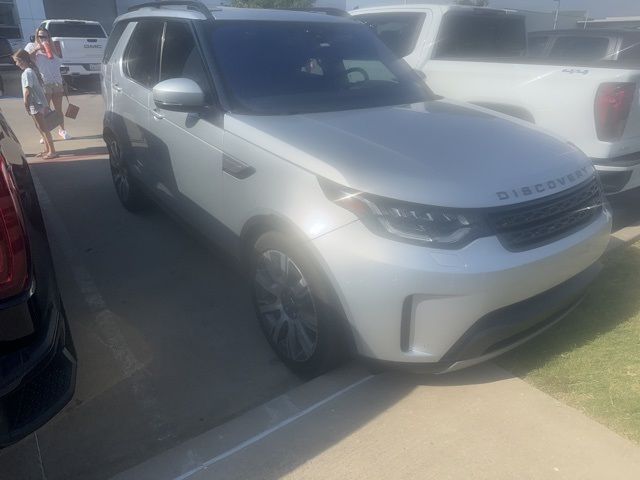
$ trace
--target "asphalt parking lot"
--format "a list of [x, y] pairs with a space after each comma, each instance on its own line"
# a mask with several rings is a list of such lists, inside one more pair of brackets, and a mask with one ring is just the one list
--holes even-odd
[[[115, 196], [101, 139], [102, 99], [94, 94], [74, 99], [81, 107], [80, 117], [66, 127], [77, 139], [56, 143], [62, 155], [58, 161], [33, 164], [63, 297], [79, 357], [76, 394], [68, 408], [34, 436], [0, 453], [0, 480], [26, 480], [43, 478], [42, 469], [48, 480], [103, 479], [173, 445], [213, 427], [301, 383], [276, 358], [257, 327], [248, 292], [238, 272], [164, 214], [153, 210], [138, 216], [125, 212]], [[40, 150], [34, 128], [18, 99], [5, 99], [0, 105], [29, 155]]]
[[[131, 215], [121, 207], [113, 190], [106, 155], [101, 139], [102, 99], [97, 95], [72, 96], [81, 109], [80, 117], [66, 127], [76, 139], [57, 143], [61, 158], [46, 162], [30, 159], [49, 233], [61, 289], [79, 356], [77, 391], [70, 405], [49, 424], [16, 446], [0, 452], [0, 480], [75, 480], [105, 479], [234, 418], [304, 383], [277, 360], [257, 327], [247, 289], [240, 275], [225, 259], [163, 213], [153, 209], [141, 215]], [[25, 116], [20, 99], [1, 99], [0, 105], [29, 155], [40, 149], [31, 120]], [[615, 200], [617, 229], [639, 221], [638, 193]]]

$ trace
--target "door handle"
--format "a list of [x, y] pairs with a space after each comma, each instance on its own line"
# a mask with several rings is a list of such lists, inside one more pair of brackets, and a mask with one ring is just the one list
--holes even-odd
[[151, 112], [153, 116], [156, 120], [161, 120], [165, 118], [165, 116], [161, 114], [155, 109], [154, 108]]
[[121, 87], [116, 83], [112, 85], [114, 86], [113, 87], [114, 91], [119, 93], [122, 92], [122, 87]]

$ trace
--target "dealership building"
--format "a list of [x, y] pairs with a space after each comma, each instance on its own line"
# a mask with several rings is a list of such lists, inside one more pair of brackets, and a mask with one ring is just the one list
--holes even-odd
[[[39, 24], [45, 19], [70, 19], [93, 20], [100, 22], [108, 33], [110, 32], [113, 21], [119, 15], [126, 12], [129, 7], [150, 0], [0, 0], [0, 36], [10, 39], [14, 45], [18, 46], [32, 35]], [[350, 10], [354, 8], [394, 3], [394, 0], [316, 0], [317, 5], [335, 7]], [[529, 30], [540, 30], [553, 28], [553, 15], [549, 13], [531, 12], [522, 12], [527, 18], [527, 26]], [[559, 18], [559, 28], [575, 28], [580, 21], [584, 25], [585, 12], [561, 12]], [[213, 6], [223, 3], [229, 4], [232, 0], [205, 0], [204, 3]], [[617, 18], [613, 25], [619, 26], [628, 26], [622, 18]], [[628, 19], [638, 25], [640, 18]], [[418, 1], [412, 2], [404, 2], [399, 0], [395, 3], [423, 3]], [[444, 3], [441, 1], [433, 0], [425, 3]]]
[[[108, 33], [111, 29], [111, 26], [115, 18], [126, 11], [130, 6], [149, 0], [0, 0], [0, 36], [7, 38], [17, 44], [24, 41], [34, 34], [36, 27], [45, 19], [74, 19], [99, 21]], [[216, 4], [220, 2], [206, 2]]]

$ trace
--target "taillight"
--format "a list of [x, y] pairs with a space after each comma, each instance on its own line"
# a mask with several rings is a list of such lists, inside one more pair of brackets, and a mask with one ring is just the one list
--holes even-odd
[[636, 87], [636, 83], [604, 83], [600, 85], [597, 93], [595, 107], [595, 114], [597, 133], [599, 140], [604, 141], [612, 141], [619, 140], [623, 136], [631, 109]]
[[53, 45], [55, 52], [56, 55], [60, 58], [62, 58], [63, 57], [62, 52], [62, 50], [60, 41], [53, 41]]
[[0, 298], [4, 299], [21, 293], [28, 288], [29, 272], [28, 246], [24, 226], [17, 188], [11, 175], [4, 157], [0, 154], [0, 261]]

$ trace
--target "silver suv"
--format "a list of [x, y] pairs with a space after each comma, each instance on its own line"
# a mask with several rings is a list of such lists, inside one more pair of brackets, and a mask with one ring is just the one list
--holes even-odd
[[530, 338], [561, 318], [576, 305], [599, 268], [597, 262], [608, 242], [612, 220], [590, 161], [574, 147], [527, 124], [478, 108], [434, 97], [414, 71], [392, 54], [366, 26], [352, 20], [319, 13], [225, 8], [210, 10], [198, 3], [177, 1], [139, 7], [117, 19], [102, 66], [106, 110], [104, 130], [116, 192], [125, 208], [135, 212], [148, 197], [168, 208], [248, 266], [257, 316], [268, 341], [283, 361], [298, 372], [318, 373], [332, 366], [354, 349], [365, 357], [397, 363], [420, 364], [438, 372], [460, 368], [492, 357]]

